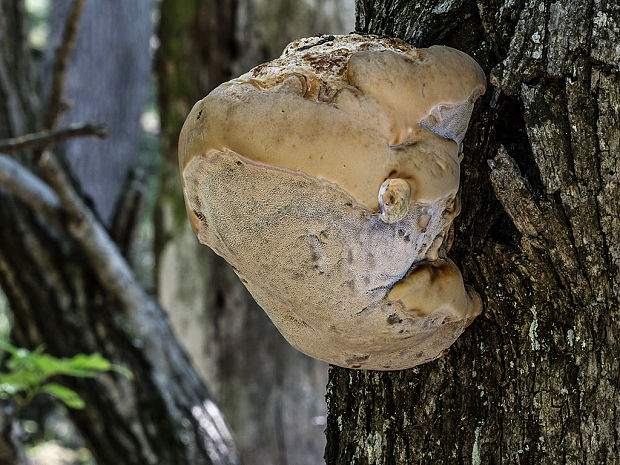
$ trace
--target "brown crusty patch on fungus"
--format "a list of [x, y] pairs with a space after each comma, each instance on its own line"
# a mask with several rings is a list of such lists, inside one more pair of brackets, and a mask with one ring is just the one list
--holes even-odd
[[308, 355], [342, 366], [369, 369], [403, 369], [437, 358], [450, 346], [481, 308], [478, 296], [466, 290], [455, 264], [436, 255], [458, 210], [453, 207], [459, 183], [459, 151], [475, 99], [485, 91], [485, 76], [479, 66], [464, 53], [441, 45], [418, 50], [400, 40], [353, 34], [300, 39], [288, 45], [282, 56], [218, 87], [193, 107], [179, 139], [179, 159], [188, 214], [198, 238], [231, 263], [248, 288], [289, 342]]

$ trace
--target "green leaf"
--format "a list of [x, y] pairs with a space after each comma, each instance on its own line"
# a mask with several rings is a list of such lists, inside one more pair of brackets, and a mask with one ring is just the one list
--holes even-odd
[[15, 347], [5, 340], [0, 340], [0, 350], [7, 352], [9, 356], [6, 362], [7, 373], [0, 372], [0, 398], [16, 400], [23, 396], [24, 402], [28, 403], [37, 393], [46, 392], [55, 396], [72, 408], [83, 408], [84, 402], [75, 391], [54, 383], [45, 384], [49, 378], [59, 375], [87, 378], [96, 377], [100, 372], [115, 371], [129, 378], [133, 377], [132, 373], [124, 367], [113, 364], [98, 353], [90, 355], [80, 354], [70, 358], [57, 358], [45, 353], [42, 345], [32, 351]]
[[55, 397], [65, 403], [68, 407], [76, 409], [84, 409], [85, 404], [82, 398], [73, 390], [64, 386], [54, 383], [49, 383], [44, 385], [40, 388], [39, 392], [43, 393], [47, 393]]
[[42, 373], [46, 379], [55, 375], [64, 375], [80, 377], [92, 377], [97, 373], [92, 370], [87, 370], [77, 366], [73, 367], [72, 358], [63, 358], [61, 359], [44, 354], [34, 359], [34, 368]]
[[0, 390], [7, 392], [11, 391], [16, 392], [28, 390], [33, 388], [40, 384], [42, 381], [41, 377], [36, 373], [28, 370], [19, 370], [6, 373], [0, 373]]
[[90, 355], [83, 354], [79, 354], [74, 357], [70, 360], [70, 366], [72, 369], [79, 370], [94, 372], [103, 371], [109, 371], [112, 367], [111, 362], [103, 357], [99, 353], [95, 353]]
[[[83, 354], [79, 354], [71, 359], [69, 361], [69, 368], [75, 372], [67, 374], [73, 374], [73, 376], [81, 376], [76, 372], [82, 372], [84, 376], [95, 376], [97, 372], [110, 371], [115, 371], [131, 379], [133, 374], [127, 369], [121, 366], [113, 364], [98, 353], [96, 353], [89, 355]], [[85, 374], [87, 373], [92, 373], [89, 375]]]
[[34, 370], [36, 369], [36, 360], [41, 356], [43, 349], [42, 345], [34, 351], [30, 351], [26, 349], [20, 348], [14, 348], [15, 350], [11, 352], [11, 356], [7, 362], [7, 368], [13, 371], [16, 371], [21, 369]]
[[100, 372], [112, 370], [117, 368], [112, 363], [97, 353], [89, 355], [83, 354], [79, 354], [71, 358], [64, 358], [60, 359], [44, 354], [37, 357], [34, 361], [35, 368], [43, 374], [45, 379], [55, 375], [64, 375], [78, 377], [94, 377]]

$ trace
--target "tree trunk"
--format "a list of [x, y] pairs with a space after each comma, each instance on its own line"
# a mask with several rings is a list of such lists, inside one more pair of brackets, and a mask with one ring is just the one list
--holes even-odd
[[343, 32], [344, 1], [328, 2], [312, 0], [230, 0], [224, 1], [164, 0], [161, 7], [160, 42], [157, 64], [164, 156], [161, 190], [157, 208], [157, 273], [159, 298], [169, 314], [172, 323], [229, 422], [243, 461], [248, 465], [315, 465], [321, 462], [325, 444], [324, 429], [326, 410], [324, 395], [327, 373], [327, 364], [310, 359], [291, 348], [249, 294], [227, 263], [205, 246], [198, 243], [187, 220], [178, 173], [177, 143], [181, 125], [194, 104], [219, 84], [280, 53], [287, 42], [301, 35], [312, 35], [316, 32]]
[[[6, 294], [14, 316], [13, 336], [17, 344], [31, 348], [43, 344], [52, 355], [61, 356], [98, 352], [112, 361], [129, 369], [134, 374], [131, 379], [110, 372], [88, 380], [65, 380], [86, 400], [86, 409], [70, 411], [99, 464], [192, 464], [239, 464], [235, 448], [220, 412], [174, 337], [162, 309], [142, 290], [102, 226], [87, 208], [81, 208], [81, 216], [73, 215], [61, 195], [64, 210], [57, 213], [62, 220], [52, 224], [44, 214], [38, 214], [12, 196], [0, 186], [0, 285]], [[30, 52], [25, 41], [26, 31], [23, 1], [0, 0], [0, 138], [11, 137], [41, 128], [38, 116], [44, 109], [38, 104], [31, 74]], [[25, 164], [30, 157], [23, 153], [17, 159]], [[48, 187], [48, 198], [55, 198]]]
[[462, 167], [462, 212], [456, 222], [456, 239], [450, 254], [483, 299], [483, 311], [443, 358], [410, 370], [395, 372], [354, 371], [335, 367], [330, 368], [326, 462], [330, 464], [386, 465], [422, 463], [513, 464], [620, 464], [620, 361], [618, 356], [620, 339], [620, 51], [620, 3], [613, 1], [479, 1], [463, 0], [415, 2], [411, 1], [357, 0], [357, 31], [399, 37], [419, 47], [442, 43], [462, 50], [476, 58], [491, 79], [487, 93], [476, 105], [465, 143]]
[[[110, 134], [103, 140], [88, 138], [74, 139], [63, 144], [63, 153], [71, 170], [94, 209], [106, 226], [110, 227], [129, 172], [136, 162], [139, 153], [140, 117], [148, 95], [151, 66], [151, 56], [149, 44], [152, 33], [152, 0], [109, 0], [104, 2], [88, 1], [85, 5], [67, 77], [65, 94], [70, 107], [61, 120], [63, 125], [88, 121], [107, 125]], [[61, 40], [63, 29], [72, 1], [68, 0], [55, 0], [50, 10], [49, 35], [45, 56], [45, 77], [50, 75], [56, 50]], [[48, 91], [49, 81], [43, 78], [44, 90]]]

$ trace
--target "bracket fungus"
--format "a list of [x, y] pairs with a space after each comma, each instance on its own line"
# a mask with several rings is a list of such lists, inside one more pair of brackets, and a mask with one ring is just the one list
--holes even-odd
[[299, 350], [311, 356], [342, 367], [382, 370], [404, 369], [438, 358], [481, 311], [480, 297], [465, 286], [458, 268], [445, 255], [452, 221], [459, 212], [458, 197], [460, 148], [476, 99], [485, 92], [486, 78], [481, 68], [469, 55], [442, 45], [419, 50], [398, 39], [352, 34], [299, 39], [288, 45], [280, 57], [216, 88], [193, 107], [182, 129], [179, 144], [179, 160], [188, 215], [197, 238], [225, 258], [286, 339]]

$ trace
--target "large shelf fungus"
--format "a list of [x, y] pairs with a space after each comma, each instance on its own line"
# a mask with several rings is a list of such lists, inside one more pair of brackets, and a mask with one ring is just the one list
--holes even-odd
[[485, 90], [484, 72], [470, 56], [442, 45], [418, 50], [400, 40], [353, 34], [300, 39], [288, 45], [282, 56], [216, 88], [194, 106], [183, 127], [179, 143], [179, 160], [188, 215], [198, 239], [226, 259], [286, 339], [296, 348], [313, 357], [344, 367], [383, 370], [408, 368], [435, 359], [451, 345], [482, 308], [479, 297], [465, 286], [458, 268], [444, 256], [449, 230], [458, 211], [459, 151], [475, 101]]

